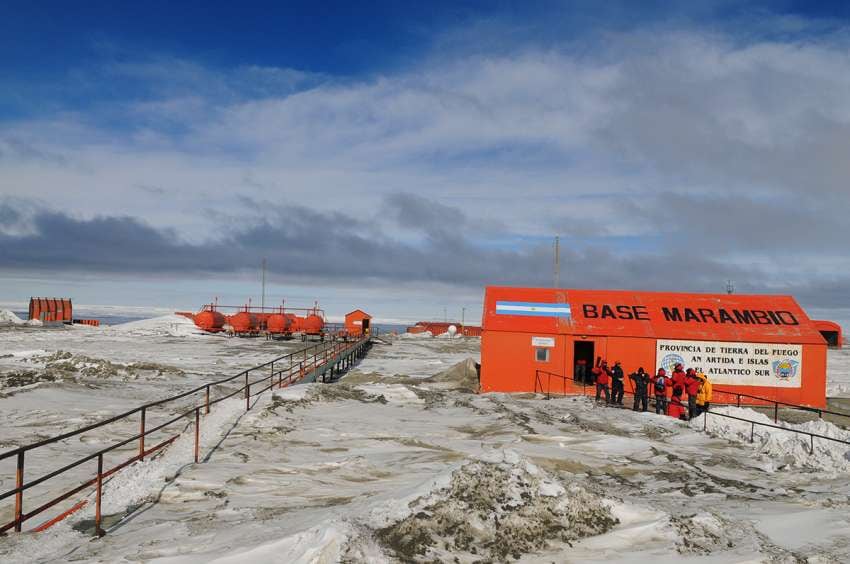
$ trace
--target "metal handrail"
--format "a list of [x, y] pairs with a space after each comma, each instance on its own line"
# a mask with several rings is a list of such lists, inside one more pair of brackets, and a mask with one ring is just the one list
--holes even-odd
[[[335, 341], [314, 345], [279, 357], [229, 377], [207, 383], [180, 394], [151, 402], [96, 423], [62, 434], [15, 448], [0, 454], [0, 460], [17, 456], [16, 487], [0, 494], [0, 501], [15, 495], [15, 517], [13, 521], [0, 526], [0, 535], [13, 528], [19, 533], [24, 522], [92, 485], [97, 485], [95, 530], [99, 537], [103, 533], [100, 526], [101, 491], [103, 480], [126, 466], [162, 449], [179, 437], [182, 431], [152, 447], [145, 449], [145, 437], [193, 415], [195, 419], [195, 462], [199, 462], [199, 433], [201, 408], [208, 414], [211, 406], [244, 392], [247, 412], [250, 408], [251, 399], [277, 386], [281, 388], [305, 377], [343, 359], [351, 360], [362, 357], [368, 347], [370, 340], [369, 335], [355, 341]], [[139, 433], [92, 453], [28, 482], [24, 482], [24, 465], [26, 452], [120, 421], [138, 412], [141, 416]], [[56, 497], [27, 513], [23, 512], [23, 492], [96, 458], [98, 463], [97, 476]], [[204, 391], [203, 403], [195, 405], [162, 423], [152, 427], [146, 427], [146, 412], [148, 408], [160, 406]], [[136, 441], [140, 442], [137, 454], [105, 472], [103, 468], [103, 455]], [[243, 376], [246, 382], [239, 388], [223, 396], [211, 400], [210, 391], [212, 387], [234, 381]], [[84, 506], [88, 502], [84, 500], [62, 515], [41, 526], [37, 530], [45, 528]], [[269, 374], [255, 381], [250, 381], [250, 373], [270, 366]], [[274, 364], [289, 360], [288, 365], [276, 371]], [[251, 387], [265, 382], [269, 384], [252, 393]]]
[[733, 391], [720, 388], [714, 387], [712, 392], [730, 395], [737, 397], [737, 405], [739, 408], [741, 404], [740, 399], [743, 397], [760, 401], [765, 403], [774, 405], [774, 411], [776, 412], [779, 405], [790, 407], [794, 409], [818, 414], [819, 418], [822, 418], [824, 414], [842, 417], [850, 418], [850, 413], [846, 413], [797, 404], [790, 403]]
[[[813, 440], [815, 437], [847, 445], [850, 445], [850, 441], [846, 440], [801, 430], [755, 421], [713, 411], [709, 408], [702, 412], [705, 414], [703, 430], [706, 430], [708, 415], [724, 417], [744, 422], [750, 423], [752, 426], [750, 442], [754, 442], [754, 430], [757, 425], [809, 436], [811, 445], [810, 452], [814, 453], [814, 445]], [[542, 394], [542, 382], [540, 378], [540, 373], [561, 378], [565, 384], [567, 380], [576, 382], [576, 380], [568, 376], [537, 369], [535, 372], [535, 393], [537, 392], [539, 383]], [[634, 392], [624, 391], [624, 395], [635, 396]], [[550, 399], [551, 388], [547, 390], [547, 399]], [[582, 382], [583, 386], [582, 395], [584, 395], [586, 384]], [[651, 402], [655, 403], [655, 398], [653, 397]], [[650, 394], [648, 392], [647, 397], [649, 401]], [[551, 382], [551, 376], [548, 381]]]

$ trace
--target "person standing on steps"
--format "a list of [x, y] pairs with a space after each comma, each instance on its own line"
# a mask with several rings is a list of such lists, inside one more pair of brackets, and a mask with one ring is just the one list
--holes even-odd
[[612, 404], [623, 406], [624, 386], [624, 374], [620, 360], [614, 362], [614, 366], [611, 371]]
[[648, 390], [650, 382], [650, 375], [646, 373], [643, 367], [640, 367], [637, 372], [630, 374], [629, 377], [633, 383], [634, 391], [634, 400], [633, 411], [639, 411], [639, 404], [641, 407], [640, 411], [645, 412], [648, 410]]
[[701, 372], [696, 375], [702, 381], [697, 395], [696, 401], [697, 411], [697, 416], [709, 410], [711, 399], [712, 401], [712, 385], [709, 379], [704, 373]]
[[596, 395], [595, 400], [598, 404], [602, 392], [604, 391], [606, 405], [610, 404], [610, 390], [609, 386], [611, 377], [611, 372], [607, 365], [607, 361], [602, 360], [600, 364], [598, 358], [598, 364], [592, 371], [595, 376], [596, 388]]
[[651, 386], [654, 390], [655, 404], [655, 408], [656, 414], [662, 414], [666, 413], [667, 403], [667, 390], [670, 386], [670, 380], [667, 376], [665, 368], [659, 368], [656, 375], [651, 378]]
[[686, 375], [685, 390], [687, 394], [688, 412], [688, 418], [690, 419], [697, 416], [697, 397], [702, 381], [697, 376], [696, 371], [692, 368], [688, 368]]

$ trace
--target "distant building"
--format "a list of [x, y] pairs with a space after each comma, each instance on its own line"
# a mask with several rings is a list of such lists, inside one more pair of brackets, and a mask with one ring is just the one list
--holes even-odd
[[35, 319], [45, 323], [55, 322], [72, 324], [73, 318], [72, 303], [70, 298], [53, 298], [31, 297], [29, 304], [29, 320]]

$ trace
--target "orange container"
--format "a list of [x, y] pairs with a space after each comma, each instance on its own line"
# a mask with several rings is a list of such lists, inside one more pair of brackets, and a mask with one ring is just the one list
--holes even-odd
[[267, 329], [269, 333], [278, 334], [285, 334], [290, 332], [291, 319], [282, 313], [277, 314], [272, 314], [267, 317]]
[[194, 316], [194, 321], [197, 327], [205, 331], [212, 332], [218, 332], [222, 331], [225, 320], [225, 316], [216, 311], [208, 310], [204, 310]]
[[235, 333], [243, 334], [244, 333], [256, 333], [259, 329], [259, 324], [256, 316], [251, 313], [244, 311], [235, 314], [229, 317], [228, 321]]
[[324, 320], [319, 316], [315, 314], [309, 314], [304, 320], [300, 329], [307, 335], [320, 335], [324, 327]]

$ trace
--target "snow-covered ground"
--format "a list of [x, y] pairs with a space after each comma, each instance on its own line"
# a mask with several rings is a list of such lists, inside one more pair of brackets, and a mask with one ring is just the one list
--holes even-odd
[[[796, 440], [759, 435], [754, 445], [736, 426], [710, 422], [705, 434], [699, 419], [690, 425], [666, 417], [595, 406], [582, 398], [544, 400], [531, 395], [469, 394], [479, 347], [476, 339], [399, 338], [391, 346], [379, 345], [338, 383], [301, 385], [263, 396], [247, 414], [241, 401], [224, 402], [202, 421], [203, 464], [193, 465], [189, 432], [161, 456], [130, 468], [104, 486], [107, 537], [91, 541], [92, 513], [89, 507], [42, 534], [12, 535], [0, 541], [0, 562], [295, 562], [498, 561], [549, 562], [580, 561], [663, 562], [850, 561], [850, 487], [845, 450], [818, 444], [814, 456], [796, 447]], [[198, 335], [178, 319], [164, 318], [129, 327], [56, 330], [13, 329], [0, 334], [0, 368], [7, 397], [0, 399], [3, 449], [83, 423], [85, 410], [98, 408], [100, 417], [185, 388], [219, 373], [233, 373], [299, 345]], [[96, 434], [63, 447], [80, 453], [106, 439]], [[2, 489], [9, 488], [11, 475], [4, 467]], [[4, 522], [10, 515], [8, 504], [1, 507]], [[847, 432], [824, 426], [824, 434]], [[747, 419], [760, 415], [741, 409]], [[55, 415], [60, 406], [71, 415]]]

